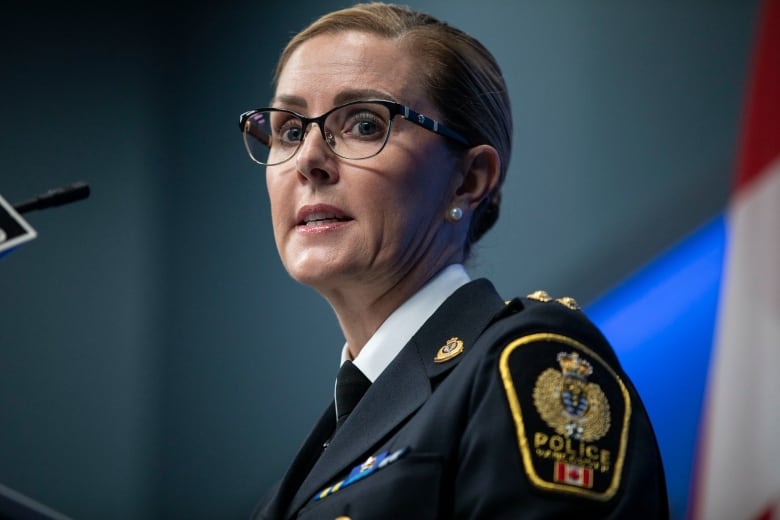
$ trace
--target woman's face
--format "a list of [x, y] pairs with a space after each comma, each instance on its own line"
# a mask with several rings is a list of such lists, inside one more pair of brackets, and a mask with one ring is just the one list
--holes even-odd
[[[424, 281], [442, 267], [461, 260], [463, 238], [445, 218], [459, 176], [455, 174], [457, 159], [443, 137], [396, 116], [386, 147], [376, 156], [361, 160], [347, 160], [336, 156], [325, 143], [318, 128], [311, 127], [295, 157], [282, 164], [267, 167], [267, 185], [270, 198], [275, 239], [283, 264], [293, 278], [322, 292], [345, 290], [353, 286], [388, 291], [410, 275]], [[318, 36], [304, 43], [295, 50], [279, 76], [273, 106], [292, 110], [310, 117], [318, 116], [347, 101], [363, 99], [387, 99], [405, 104], [414, 110], [439, 120], [441, 116], [421, 88], [417, 79], [419, 64], [392, 41], [364, 33], [351, 31]]]

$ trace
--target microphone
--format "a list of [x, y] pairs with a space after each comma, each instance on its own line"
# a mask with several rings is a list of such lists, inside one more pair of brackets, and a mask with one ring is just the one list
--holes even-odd
[[14, 209], [20, 214], [35, 210], [58, 206], [66, 204], [87, 198], [90, 193], [90, 186], [85, 182], [77, 182], [72, 184], [52, 189], [29, 200], [13, 204]]
[[0, 195], [0, 257], [4, 256], [19, 245], [36, 238], [38, 234], [20, 214], [34, 210], [58, 206], [87, 198], [90, 193], [89, 185], [84, 182], [77, 182], [72, 184], [52, 189], [29, 200], [11, 205]]

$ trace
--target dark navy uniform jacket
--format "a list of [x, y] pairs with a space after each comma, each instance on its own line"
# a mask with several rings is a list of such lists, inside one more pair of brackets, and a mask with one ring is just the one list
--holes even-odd
[[331, 403], [304, 443], [282, 480], [257, 507], [253, 519], [476, 519], [647, 519], [668, 518], [668, 505], [662, 465], [654, 433], [644, 407], [607, 341], [591, 322], [569, 302], [542, 297], [504, 302], [487, 280], [476, 280], [460, 288], [441, 305], [372, 385], [335, 435], [335, 411]]

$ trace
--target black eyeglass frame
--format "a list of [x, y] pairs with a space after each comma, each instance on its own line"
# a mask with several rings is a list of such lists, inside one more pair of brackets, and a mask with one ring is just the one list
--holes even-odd
[[[317, 123], [321, 136], [333, 153], [340, 157], [350, 160], [362, 160], [376, 156], [382, 151], [388, 142], [392, 127], [392, 122], [395, 116], [399, 116], [434, 133], [444, 136], [464, 146], [471, 146], [468, 140], [460, 133], [447, 127], [438, 121], [416, 111], [405, 105], [392, 101], [380, 99], [370, 99], [353, 101], [335, 107], [320, 116], [310, 118], [291, 110], [269, 107], [250, 110], [241, 114], [239, 120], [239, 128], [242, 133], [247, 149], [252, 160], [264, 166], [273, 166], [284, 163], [295, 156], [304, 140], [302, 137], [295, 149], [288, 158], [278, 162], [268, 164], [257, 161], [249, 150], [246, 135], [245, 125], [251, 116], [260, 112], [283, 112], [294, 116], [301, 121], [301, 127], [305, 134], [307, 129], [313, 123]], [[356, 159], [345, 157], [334, 150], [329, 138], [326, 134], [325, 123], [326, 118], [334, 112], [348, 106], [369, 103], [382, 105], [388, 109], [390, 113], [386, 135], [381, 147], [372, 155]], [[261, 143], [271, 148], [271, 143], [258, 138]]]

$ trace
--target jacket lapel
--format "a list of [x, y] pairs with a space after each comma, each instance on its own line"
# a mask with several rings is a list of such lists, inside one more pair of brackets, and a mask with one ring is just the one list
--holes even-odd
[[437, 352], [453, 337], [463, 342], [465, 353], [492, 319], [505, 305], [487, 280], [477, 280], [462, 287], [446, 300], [428, 320], [381, 375], [371, 386], [310, 471], [292, 500], [288, 513], [295, 513], [341, 473], [364, 460], [393, 430], [425, 403], [432, 391], [431, 379], [441, 377], [455, 366], [463, 356], [456, 356], [443, 363], [433, 362]]

